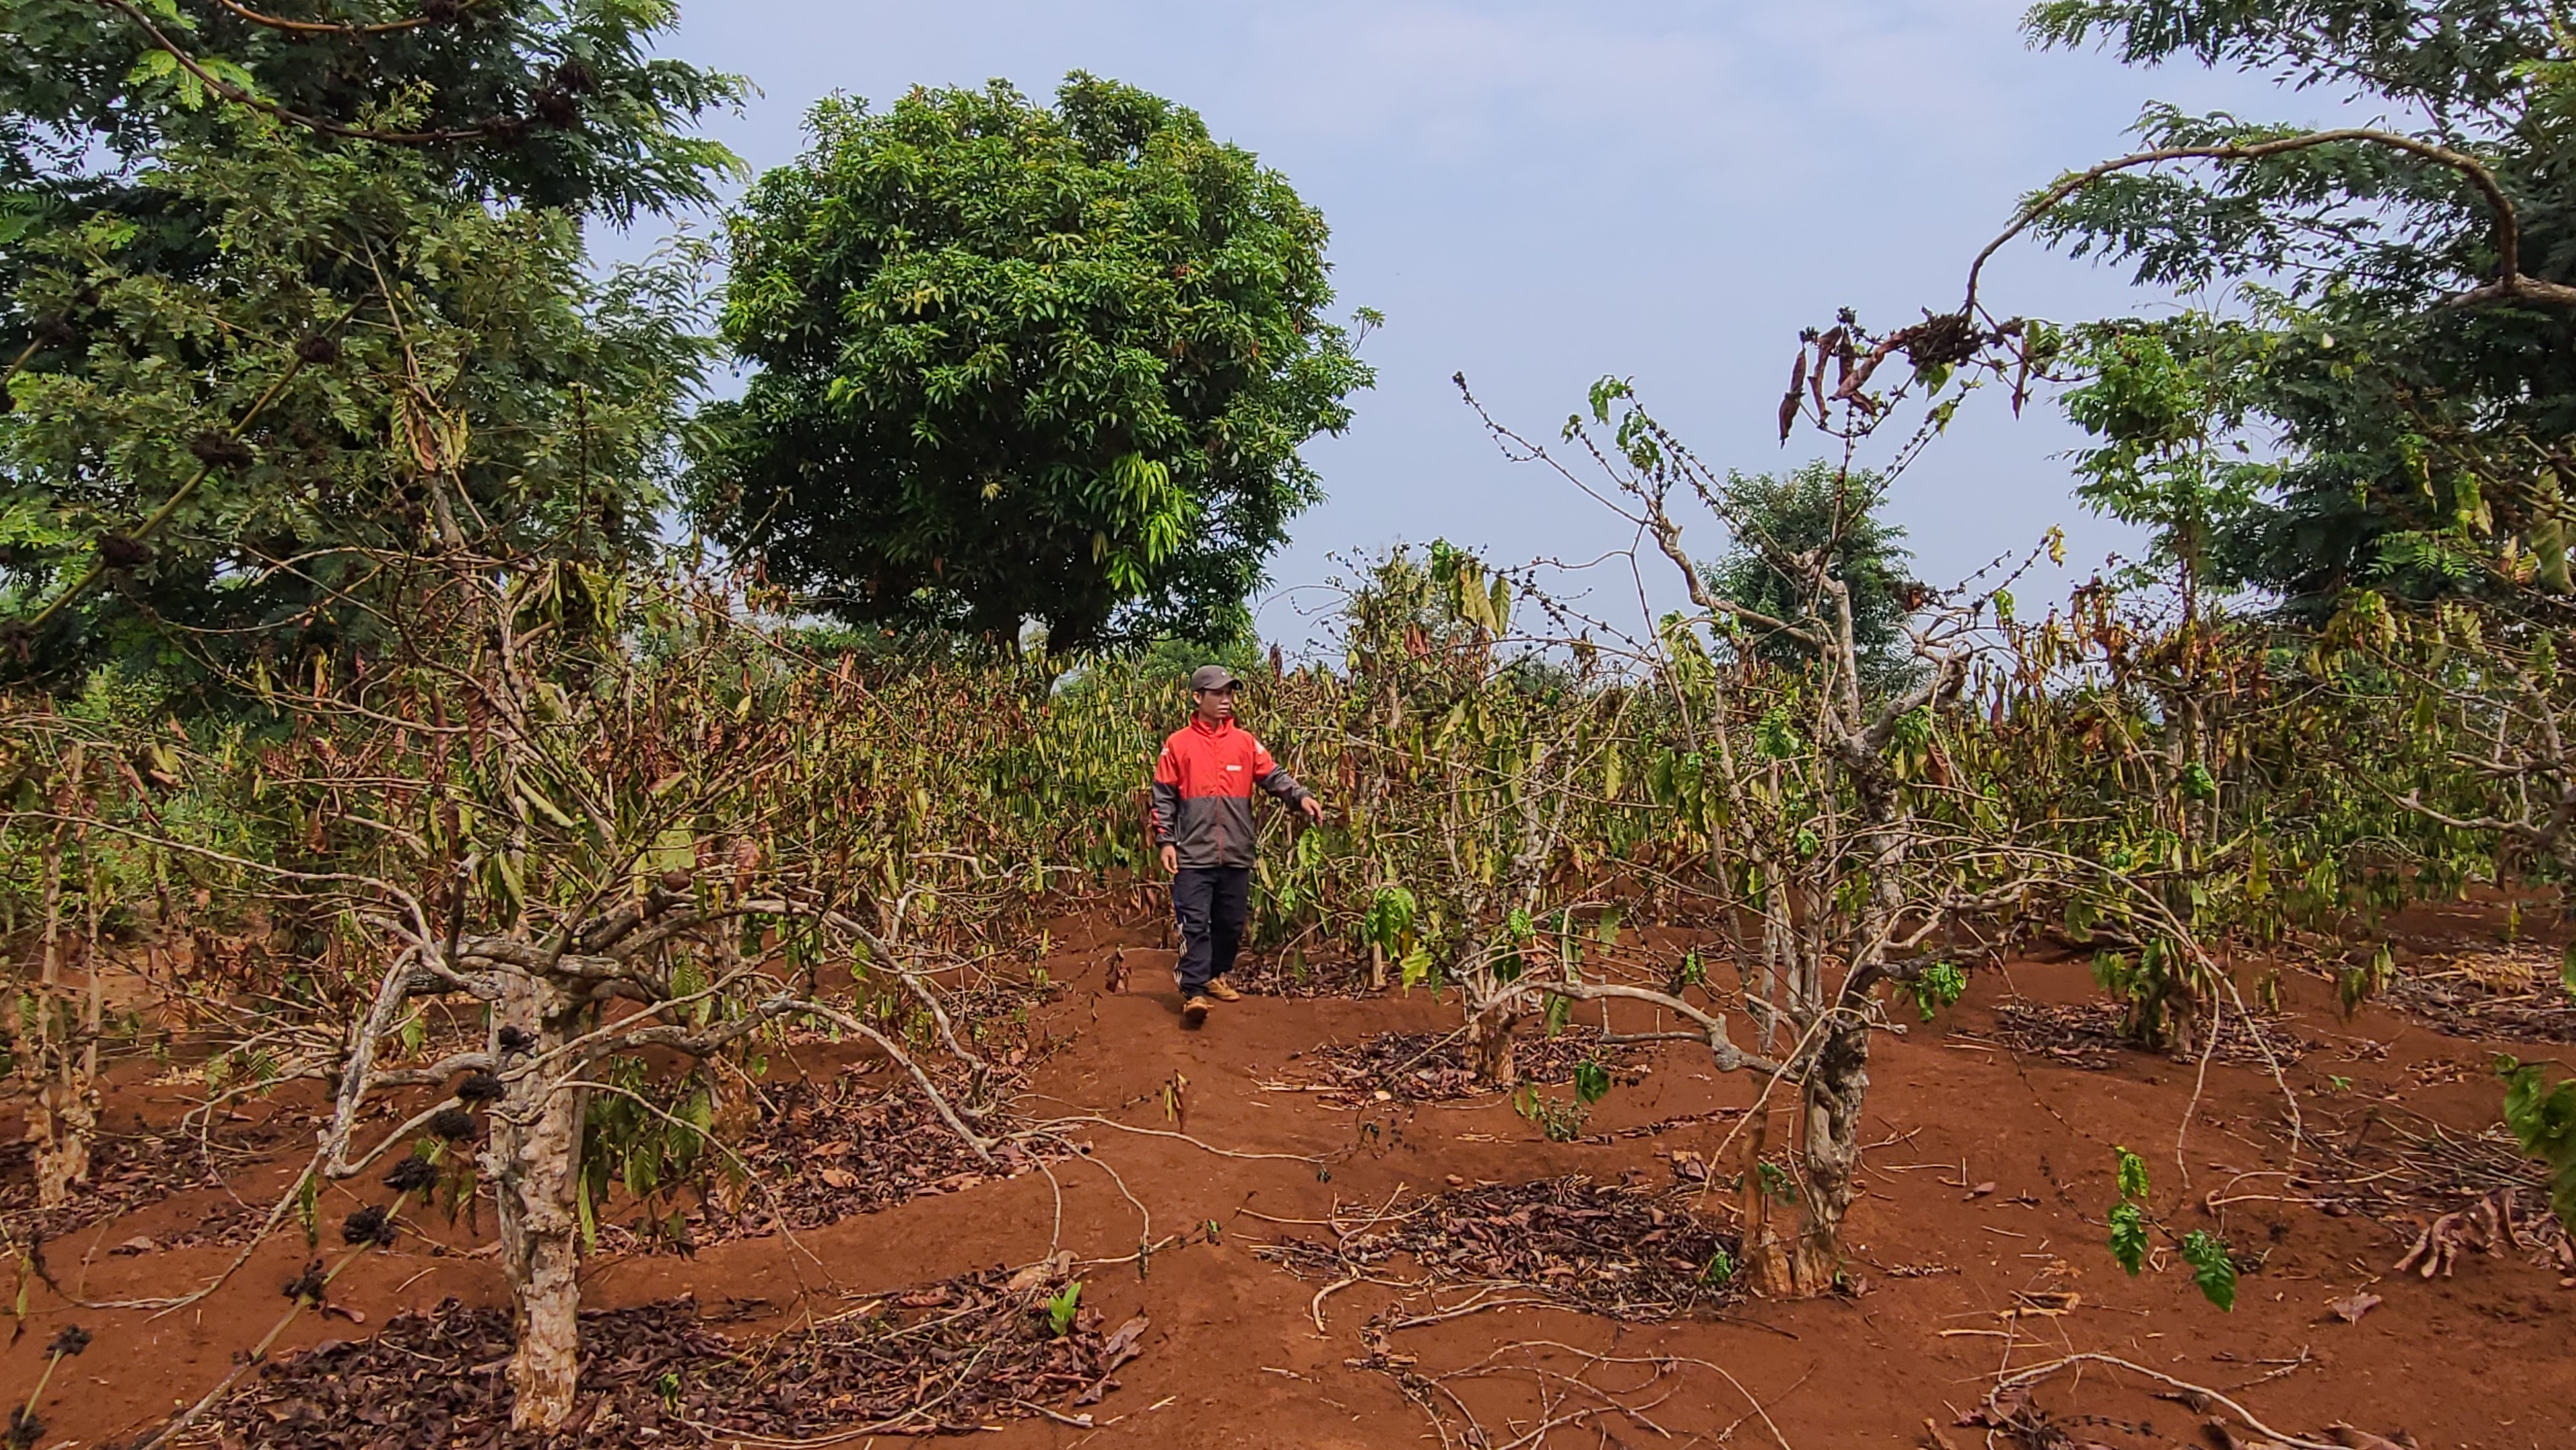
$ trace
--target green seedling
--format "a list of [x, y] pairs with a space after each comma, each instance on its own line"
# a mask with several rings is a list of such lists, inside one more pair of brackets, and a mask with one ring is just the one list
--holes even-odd
[[1060, 1339], [1070, 1332], [1078, 1312], [1082, 1282], [1074, 1281], [1059, 1293], [1045, 1302], [1051, 1332]]

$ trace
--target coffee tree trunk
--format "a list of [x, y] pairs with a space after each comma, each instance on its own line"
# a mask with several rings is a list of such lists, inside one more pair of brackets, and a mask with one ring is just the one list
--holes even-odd
[[[513, 1292], [516, 1347], [508, 1372], [514, 1394], [513, 1427], [522, 1430], [551, 1431], [572, 1414], [579, 1373], [579, 1186], [585, 1095], [581, 1090], [554, 1088], [562, 1069], [518, 1076], [495, 1112], [486, 1163], [498, 1206], [500, 1261]], [[496, 1014], [500, 1023], [533, 1037], [541, 1057], [572, 1038], [580, 1011], [546, 983], [516, 977]]]
[[1521, 1015], [1509, 1009], [1515, 999], [1507, 995], [1497, 1001], [1474, 1011], [1470, 1019], [1465, 1057], [1480, 1081], [1490, 1086], [1507, 1087], [1514, 1083], [1516, 1072], [1514, 1030]]
[[33, 1063], [38, 1079], [37, 1099], [27, 1125], [40, 1208], [67, 1206], [91, 1174], [91, 1147], [99, 1108], [96, 1073], [102, 983], [94, 956], [86, 962], [87, 990], [76, 996], [67, 978], [62, 914], [62, 872], [69, 827], [64, 826], [48, 842], [44, 864], [42, 960], [36, 1015], [36, 1050]]

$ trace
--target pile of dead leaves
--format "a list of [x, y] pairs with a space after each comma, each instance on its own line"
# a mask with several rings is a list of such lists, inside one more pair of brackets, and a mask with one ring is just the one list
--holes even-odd
[[[1039, 1141], [1005, 1141], [993, 1147], [995, 1162], [988, 1166], [947, 1125], [911, 1078], [881, 1071], [873, 1074], [846, 1072], [821, 1084], [806, 1079], [768, 1090], [768, 1102], [747, 1137], [730, 1145], [751, 1171], [754, 1188], [717, 1168], [714, 1187], [683, 1218], [685, 1234], [675, 1237], [670, 1230], [602, 1232], [603, 1244], [646, 1253], [671, 1244], [690, 1249], [725, 1240], [809, 1229], [918, 1198], [940, 1195], [1033, 1170], [1043, 1159], [1071, 1153]], [[992, 1135], [1006, 1126], [988, 1119], [981, 1130]]]
[[645, 1444], [720, 1445], [746, 1436], [785, 1439], [966, 1433], [1042, 1413], [1082, 1424], [1081, 1407], [1118, 1388], [1116, 1370], [1139, 1354], [1147, 1321], [1140, 1315], [1104, 1334], [1097, 1310], [1068, 1308], [1060, 1325], [1049, 1304], [1064, 1265], [1050, 1264], [1011, 1276], [997, 1269], [870, 1304], [843, 1316], [770, 1338], [738, 1342], [718, 1329], [758, 1311], [754, 1304], [711, 1316], [690, 1299], [583, 1315], [581, 1376], [573, 1420], [551, 1438], [509, 1432], [511, 1396], [505, 1371], [512, 1344], [507, 1311], [465, 1308], [452, 1298], [430, 1311], [399, 1314], [373, 1340], [326, 1343], [266, 1367], [187, 1441], [234, 1450], [440, 1450], [456, 1444], [546, 1450]]
[[[1964, 1041], [1988, 1040], [2024, 1057], [2036, 1057], [2085, 1071], [2109, 1070], [2136, 1048], [2125, 1029], [2125, 1010], [2116, 1003], [2051, 1004], [2019, 999], [2000, 1004], [1994, 1011], [1994, 1032], [1985, 1039], [1964, 1031], [1951, 1034]], [[2229, 1012], [2219, 1019], [2213, 1059], [2241, 1067], [2262, 1068], [2271, 1062], [2286, 1067], [2298, 1061], [2317, 1045], [2297, 1036], [2282, 1018], [2250, 1018]], [[2177, 1054], [2178, 1058], [2196, 1059], [2198, 1054]]]
[[[1372, 1035], [1352, 1044], [1332, 1043], [1299, 1054], [1303, 1087], [1319, 1092], [1325, 1101], [1346, 1104], [1388, 1099], [1419, 1102], [1460, 1100], [1492, 1094], [1496, 1089], [1481, 1082], [1467, 1059], [1464, 1035], [1390, 1032]], [[1624, 1086], [1643, 1079], [1635, 1062], [1623, 1060], [1597, 1027], [1570, 1027], [1554, 1035], [1523, 1039], [1514, 1045], [1514, 1068], [1518, 1082], [1553, 1085], [1572, 1081], [1583, 1063], [1600, 1063]]]
[[2388, 1001], [2437, 1029], [2456, 1036], [2558, 1044], [2576, 1043], [2576, 1000], [2562, 983], [2563, 959], [2556, 953], [2532, 946], [2523, 950], [2458, 956], [2412, 964], [2387, 991]]
[[[192, 1190], [224, 1187], [225, 1177], [294, 1138], [296, 1131], [272, 1115], [269, 1119], [224, 1126], [224, 1131], [204, 1141], [174, 1129], [167, 1133], [100, 1134], [92, 1143], [90, 1178], [69, 1203], [54, 1209], [37, 1209], [31, 1166], [20, 1153], [17, 1162], [0, 1166], [0, 1224], [17, 1241], [58, 1238]], [[207, 1224], [168, 1245], [245, 1242], [265, 1219], [267, 1210], [226, 1205], [210, 1212]]]
[[1338, 1205], [1330, 1225], [1332, 1242], [1286, 1238], [1255, 1250], [1304, 1278], [1371, 1279], [1395, 1258], [1410, 1258], [1420, 1271], [1419, 1286], [1506, 1285], [1561, 1306], [1623, 1320], [1651, 1322], [1719, 1306], [1738, 1297], [1733, 1274], [1738, 1238], [1690, 1212], [1687, 1192], [1655, 1191], [1603, 1183], [1578, 1174], [1524, 1183], [1463, 1186], [1436, 1196], [1379, 1207]]

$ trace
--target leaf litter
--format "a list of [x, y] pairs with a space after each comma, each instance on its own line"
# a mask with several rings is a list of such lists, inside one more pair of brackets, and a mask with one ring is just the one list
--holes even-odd
[[764, 1338], [737, 1339], [723, 1330], [767, 1310], [761, 1301], [734, 1301], [711, 1313], [689, 1298], [581, 1315], [581, 1372], [572, 1419], [553, 1436], [511, 1431], [507, 1363], [512, 1347], [509, 1312], [447, 1300], [430, 1310], [399, 1313], [371, 1340], [326, 1343], [269, 1365], [180, 1442], [203, 1450], [441, 1450], [447, 1446], [548, 1450], [652, 1444], [727, 1446], [743, 1441], [974, 1433], [1004, 1421], [1044, 1416], [1083, 1424], [1081, 1409], [1119, 1388], [1116, 1372], [1141, 1353], [1148, 1321], [1140, 1314], [1109, 1330], [1097, 1308], [1081, 1308], [1058, 1334], [1048, 1312], [1049, 1293], [1070, 1269], [1059, 1261], [1014, 1273], [997, 1268], [882, 1297], [834, 1318]]
[[[1295, 1236], [1259, 1246], [1254, 1251], [1303, 1279], [1397, 1283], [1402, 1287], [1505, 1286], [1559, 1307], [1630, 1322], [1665, 1320], [1719, 1307], [1741, 1296], [1733, 1272], [1739, 1250], [1738, 1237], [1691, 1212], [1689, 1190], [1636, 1188], [1575, 1174], [1529, 1182], [1468, 1185], [1429, 1197], [1399, 1198], [1381, 1206], [1338, 1203], [1328, 1223], [1332, 1242]], [[1398, 1258], [1411, 1259], [1421, 1276], [1408, 1282], [1379, 1277]]]
[[2416, 963], [2387, 988], [2386, 1000], [2437, 1029], [2454, 1036], [2552, 1044], [2576, 1044], [2576, 997], [2561, 980], [2565, 965], [2557, 952], [2535, 949], [2464, 955]]
[[[1385, 1032], [1371, 1035], [1353, 1043], [1328, 1043], [1303, 1053], [1299, 1086], [1318, 1091], [1325, 1101], [1345, 1105], [1373, 1100], [1380, 1094], [1401, 1101], [1453, 1101], [1493, 1095], [1496, 1089], [1482, 1082], [1468, 1061], [1464, 1034]], [[1513, 1059], [1518, 1082], [1554, 1085], [1573, 1081], [1581, 1065], [1602, 1063], [1621, 1084], [1632, 1086], [1644, 1076], [1634, 1061], [1620, 1057], [1598, 1027], [1572, 1026], [1554, 1035], [1522, 1039], [1514, 1044]]]
[[[1948, 1035], [1962, 1042], [1991, 1042], [2026, 1057], [2036, 1057], [2085, 1071], [2105, 1071], [2140, 1051], [2125, 1030], [2125, 1010], [2115, 1002], [2053, 1004], [2020, 999], [2000, 1003], [1993, 1012], [1994, 1029], [1989, 1035], [1955, 1030]], [[2247, 1019], [2243, 1014], [2222, 1013], [2216, 1025], [2217, 1040], [2211, 1052], [2215, 1060], [2242, 1067], [2264, 1068], [2272, 1061], [2284, 1066], [2297, 1062], [2319, 1044], [2300, 1038], [2281, 1017]], [[2196, 1054], [2175, 1054], [2176, 1060], [2196, 1060]]]
[[[756, 1191], [738, 1181], [739, 1168], [729, 1162], [712, 1168], [713, 1186], [683, 1215], [688, 1233], [678, 1241], [691, 1249], [726, 1240], [811, 1229], [916, 1199], [958, 1192], [988, 1181], [1014, 1177], [1077, 1151], [1070, 1144], [1039, 1135], [1010, 1136], [1010, 1124], [988, 1114], [981, 1130], [998, 1137], [989, 1167], [946, 1125], [919, 1086], [904, 1078], [882, 1086], [859, 1073], [846, 1072], [826, 1081], [802, 1079], [770, 1088], [757, 1120], [731, 1147], [761, 1186]], [[604, 1245], [645, 1252], [674, 1242], [668, 1230], [602, 1229]]]

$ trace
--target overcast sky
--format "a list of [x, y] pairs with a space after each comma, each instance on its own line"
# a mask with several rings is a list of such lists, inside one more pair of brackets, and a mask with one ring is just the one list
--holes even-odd
[[[2030, 51], [2017, 31], [2024, 0], [1793, 0], [1764, 4], [1634, 0], [1320, 0], [1267, 4], [1193, 0], [687, 0], [671, 53], [750, 76], [763, 94], [713, 129], [758, 169], [793, 160], [809, 104], [834, 90], [885, 101], [913, 85], [972, 85], [999, 76], [1042, 98], [1073, 68], [1133, 83], [1198, 109], [1216, 134], [1257, 152], [1327, 216], [1341, 308], [1375, 307], [1388, 319], [1364, 350], [1380, 374], [1347, 435], [1308, 446], [1331, 497], [1298, 520], [1261, 617], [1266, 633], [1295, 645], [1308, 635], [1292, 591], [1333, 573], [1332, 555], [1445, 536], [1511, 561], [1624, 546], [1619, 522], [1556, 480], [1501, 460], [1448, 381], [1462, 370], [1499, 418], [1548, 437], [1599, 375], [1625, 374], [1710, 462], [1755, 471], [1795, 465], [1823, 439], [1777, 444], [1775, 412], [1799, 331], [1848, 304], [1883, 326], [1956, 301], [1968, 258], [2007, 221], [2016, 197], [2060, 172], [2125, 151], [2125, 131], [2148, 98], [2272, 119], [2314, 120], [2331, 102], [2193, 68], [2130, 71], [2099, 55]], [[2016, 419], [1986, 395], [1904, 480], [1892, 501], [1928, 579], [1946, 582], [2062, 523], [2079, 575], [2125, 538], [2072, 502], [2060, 454], [2072, 435], [2049, 407]], [[2016, 245], [1991, 273], [1983, 296], [1996, 311], [2067, 319], [2160, 307], [2118, 274]]]

